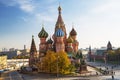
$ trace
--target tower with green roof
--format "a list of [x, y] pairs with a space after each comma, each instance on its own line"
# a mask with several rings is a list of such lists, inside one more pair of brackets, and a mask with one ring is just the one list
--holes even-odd
[[47, 49], [47, 44], [46, 46], [47, 42], [46, 39], [48, 36], [48, 34], [45, 30], [43, 26], [42, 25], [42, 29], [39, 33], [38, 36], [40, 40], [39, 49], [39, 57], [45, 56]]

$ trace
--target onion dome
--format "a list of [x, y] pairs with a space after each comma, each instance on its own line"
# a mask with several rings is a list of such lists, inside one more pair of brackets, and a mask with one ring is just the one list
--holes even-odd
[[77, 33], [73, 27], [70, 33], [71, 36], [76, 36], [77, 34]]
[[60, 28], [59, 27], [55, 33], [55, 36], [59, 37], [63, 37], [64, 35], [64, 33], [62, 29]]
[[67, 40], [67, 43], [72, 43], [73, 41], [73, 40], [70, 35]]
[[42, 29], [38, 35], [39, 38], [47, 38], [48, 37], [48, 33], [44, 30], [44, 27], [42, 27]]
[[52, 44], [53, 42], [51, 38], [47, 40], [48, 45], [49, 44]]

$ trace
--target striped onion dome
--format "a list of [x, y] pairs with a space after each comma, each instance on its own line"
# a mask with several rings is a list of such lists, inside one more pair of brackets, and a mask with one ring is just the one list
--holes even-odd
[[47, 38], [48, 37], [48, 33], [44, 30], [44, 27], [42, 27], [42, 29], [38, 35], [39, 38]]
[[48, 45], [49, 44], [52, 44], [53, 42], [51, 38], [47, 40]]
[[64, 35], [64, 33], [62, 29], [60, 28], [59, 27], [55, 33], [55, 36], [59, 37], [63, 37]]
[[67, 40], [67, 43], [73, 43], [73, 40], [71, 36], [69, 36]]
[[70, 33], [71, 36], [76, 36], [77, 34], [77, 33], [73, 27]]

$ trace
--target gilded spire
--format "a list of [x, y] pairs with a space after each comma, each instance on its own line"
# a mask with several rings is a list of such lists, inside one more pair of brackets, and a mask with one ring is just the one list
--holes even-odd
[[34, 39], [34, 35], [32, 35], [32, 39]]
[[59, 13], [57, 22], [58, 26], [60, 24], [64, 24], [62, 19], [61, 12], [61, 7], [59, 5], [58, 10], [58, 15]]
[[55, 27], [55, 33], [59, 27], [60, 28], [64, 31], [64, 32], [66, 36], [66, 30], [65, 25], [62, 18], [61, 11], [62, 10], [60, 5], [59, 4], [58, 11], [58, 17]]
[[61, 14], [61, 7], [60, 6], [58, 7], [59, 15]]

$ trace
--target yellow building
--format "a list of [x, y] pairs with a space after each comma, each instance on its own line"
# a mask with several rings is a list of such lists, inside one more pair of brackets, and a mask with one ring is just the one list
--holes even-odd
[[7, 68], [7, 55], [0, 55], [0, 69], [4, 69]]

